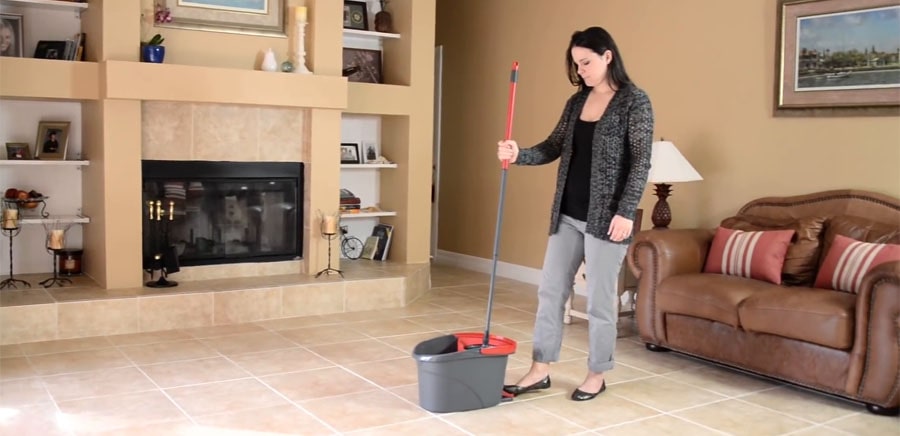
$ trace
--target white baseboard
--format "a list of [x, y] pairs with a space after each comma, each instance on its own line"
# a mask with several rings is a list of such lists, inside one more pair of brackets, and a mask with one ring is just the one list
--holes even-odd
[[[438, 250], [435, 259], [435, 263], [451, 266], [483, 273], [490, 274], [492, 267], [492, 260], [443, 250]], [[501, 277], [515, 280], [539, 286], [542, 272], [538, 269], [510, 263], [498, 261], [496, 273], [497, 277]], [[575, 293], [581, 295], [585, 295], [585, 291], [583, 280], [577, 279], [575, 285]]]

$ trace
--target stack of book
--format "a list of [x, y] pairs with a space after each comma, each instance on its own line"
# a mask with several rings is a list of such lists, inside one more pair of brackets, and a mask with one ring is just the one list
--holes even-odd
[[359, 213], [360, 209], [360, 198], [356, 196], [350, 191], [346, 189], [341, 189], [340, 194], [340, 206], [339, 208], [342, 213]]

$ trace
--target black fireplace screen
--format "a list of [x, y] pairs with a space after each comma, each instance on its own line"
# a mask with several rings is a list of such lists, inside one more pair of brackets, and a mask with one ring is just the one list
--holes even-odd
[[143, 160], [142, 164], [143, 178], [143, 241], [145, 262], [160, 253], [176, 253], [181, 266], [289, 260], [301, 258], [303, 207], [303, 164], [282, 162], [232, 162]]

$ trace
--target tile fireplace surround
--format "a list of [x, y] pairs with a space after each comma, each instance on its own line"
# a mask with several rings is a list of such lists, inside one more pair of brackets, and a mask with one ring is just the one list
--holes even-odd
[[234, 324], [293, 317], [330, 314], [402, 307], [419, 297], [430, 288], [430, 269], [428, 264], [395, 264], [365, 260], [345, 261], [341, 264], [345, 278], [335, 274], [318, 278], [304, 274], [288, 274], [219, 279], [181, 281], [177, 287], [158, 289], [144, 287], [120, 289], [102, 289], [87, 277], [75, 277], [71, 286], [45, 289], [36, 284], [47, 276], [43, 274], [16, 276], [31, 282], [32, 288], [0, 291], [0, 345], [62, 339]]

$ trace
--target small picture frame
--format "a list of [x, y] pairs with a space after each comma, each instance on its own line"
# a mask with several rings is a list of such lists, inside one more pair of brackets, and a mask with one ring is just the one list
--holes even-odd
[[38, 126], [38, 131], [35, 143], [35, 149], [34, 153], [35, 159], [48, 160], [65, 160], [69, 136], [70, 121], [41, 121]]
[[359, 164], [361, 163], [358, 144], [354, 143], [341, 143], [341, 164]]
[[51, 59], [66, 60], [68, 55], [67, 48], [67, 41], [54, 41], [42, 40], [37, 43], [35, 50], [34, 58], [43, 59]]
[[367, 3], [364, 1], [354, 1], [344, 0], [343, 23], [343, 28], [368, 31]]
[[30, 145], [27, 143], [16, 143], [10, 142], [6, 144], [6, 155], [8, 160], [31, 160], [30, 151]]
[[362, 159], [364, 164], [370, 164], [379, 163], [379, 158], [380, 154], [378, 144], [374, 142], [364, 142], [362, 145]]
[[349, 72], [348, 81], [352, 82], [375, 83], [383, 83], [382, 68], [382, 52], [378, 50], [350, 48], [344, 48], [342, 54], [342, 69]]
[[3, 13], [0, 16], [0, 56], [15, 57], [24, 57], [24, 32], [23, 15], [19, 14]]

